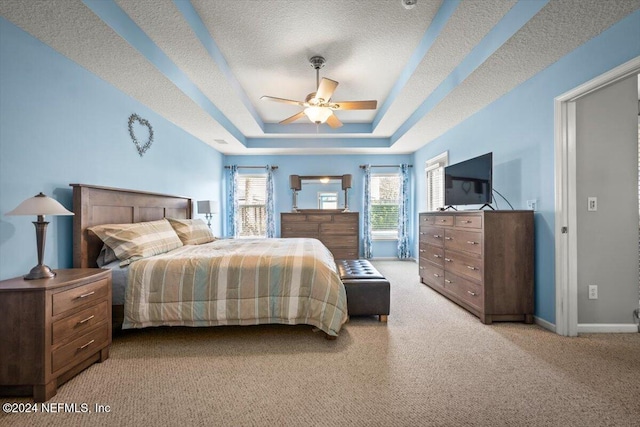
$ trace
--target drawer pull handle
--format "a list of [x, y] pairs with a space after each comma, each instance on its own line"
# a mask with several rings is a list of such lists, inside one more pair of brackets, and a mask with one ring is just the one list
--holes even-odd
[[463, 220], [462, 223], [467, 224], [469, 224], [473, 221], [467, 220]]
[[96, 291], [92, 291], [86, 294], [83, 294], [77, 297], [79, 299], [85, 298], [90, 296], [96, 293], [94, 292]]
[[474, 270], [478, 270], [476, 267], [472, 266], [467, 266], [468, 269], [476, 271]]
[[418, 233], [421, 235], [422, 235], [426, 234], [423, 232]]
[[441, 218], [440, 222], [444, 223], [448, 221], [446, 219], [442, 219]]
[[96, 341], [94, 340], [92, 340], [82, 346], [78, 348], [78, 350], [82, 350], [89, 346], [90, 345]]
[[419, 268], [420, 270], [424, 270], [426, 268], [421, 266]]
[[437, 254], [432, 255], [436, 258], [441, 258], [441, 256]]
[[470, 294], [472, 296], [476, 296], [476, 293], [471, 291], [467, 291], [469, 295]]
[[436, 234], [432, 236], [435, 238], [441, 238], [441, 235], [438, 235]]
[[453, 240], [452, 237], [445, 237], [445, 240]]
[[420, 254], [421, 253], [425, 252], [425, 250], [423, 249], [419, 249]]
[[468, 244], [474, 245], [478, 244], [478, 242], [472, 241], [467, 241]]
[[440, 277], [440, 275], [436, 273], [434, 273], [432, 274], [436, 277]]
[[453, 282], [452, 281], [447, 279], [445, 279], [445, 282], [449, 284]]
[[452, 259], [448, 258], [444, 258], [445, 261], [448, 262], [452, 262]]
[[85, 319], [78, 322], [77, 325], [81, 325], [87, 322], [95, 317], [95, 315], [91, 315], [91, 316]]

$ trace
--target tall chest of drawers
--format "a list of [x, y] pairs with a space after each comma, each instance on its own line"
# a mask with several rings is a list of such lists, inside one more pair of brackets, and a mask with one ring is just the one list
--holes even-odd
[[108, 358], [112, 332], [111, 315], [112, 296], [110, 271], [99, 269], [68, 269], [56, 271], [56, 276], [50, 279], [24, 280], [20, 277], [0, 282], [0, 312], [2, 316], [0, 323], [0, 395], [32, 395], [36, 403], [48, 400], [56, 394], [58, 386], [95, 362], [102, 362]]
[[437, 212], [421, 213], [419, 219], [419, 274], [422, 282], [479, 317], [483, 323], [490, 324], [494, 321], [516, 321], [533, 322], [534, 306], [534, 232], [533, 211], [460, 211], [456, 212]]
[[281, 213], [281, 237], [288, 238], [306, 237], [319, 239], [332, 253], [335, 259], [359, 259], [359, 212], [340, 212], [316, 210], [310, 211], [306, 210], [295, 213]]

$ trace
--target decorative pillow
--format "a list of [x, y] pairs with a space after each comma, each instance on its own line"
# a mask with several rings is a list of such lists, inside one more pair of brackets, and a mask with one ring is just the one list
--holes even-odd
[[214, 241], [215, 239], [211, 231], [202, 219], [179, 219], [167, 218], [173, 228], [184, 245], [197, 245]]
[[174, 230], [166, 219], [161, 220], [128, 224], [106, 224], [88, 228], [95, 234], [108, 246], [113, 250], [118, 259], [123, 260], [123, 265], [135, 260], [164, 253], [182, 246], [183, 245]]
[[102, 267], [118, 259], [113, 250], [108, 246], [104, 244], [96, 261], [98, 267]]

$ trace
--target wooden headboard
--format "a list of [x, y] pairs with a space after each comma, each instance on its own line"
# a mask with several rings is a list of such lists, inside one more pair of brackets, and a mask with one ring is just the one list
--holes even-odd
[[104, 187], [81, 184], [70, 184], [73, 188], [73, 210], [75, 214], [73, 229], [73, 263], [75, 268], [84, 268], [97, 267], [96, 261], [103, 244], [99, 238], [86, 229], [91, 226], [115, 223], [131, 223], [157, 220], [166, 217], [191, 219], [192, 215], [192, 202], [191, 198], [124, 189]]

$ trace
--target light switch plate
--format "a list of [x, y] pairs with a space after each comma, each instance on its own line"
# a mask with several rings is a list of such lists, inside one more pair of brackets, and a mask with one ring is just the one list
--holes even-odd
[[588, 211], [597, 211], [597, 197], [588, 197]]

